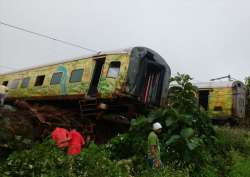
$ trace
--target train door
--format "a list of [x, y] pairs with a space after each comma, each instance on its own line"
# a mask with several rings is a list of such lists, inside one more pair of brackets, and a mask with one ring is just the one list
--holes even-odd
[[143, 95], [143, 102], [145, 103], [149, 103], [153, 104], [158, 105], [160, 104], [162, 88], [163, 81], [164, 77], [165, 69], [161, 65], [157, 64], [154, 62], [148, 62], [144, 80]]
[[233, 86], [233, 115], [240, 118], [244, 118], [245, 116], [245, 104], [246, 92], [243, 85], [240, 83], [238, 83]]
[[92, 79], [90, 85], [88, 93], [89, 96], [96, 96], [97, 90], [98, 85], [102, 71], [103, 66], [105, 62], [105, 58], [99, 58], [101, 59], [96, 59], [95, 62], [95, 67], [92, 75]]
[[207, 112], [209, 105], [209, 90], [199, 90], [199, 104], [200, 108], [206, 110]]

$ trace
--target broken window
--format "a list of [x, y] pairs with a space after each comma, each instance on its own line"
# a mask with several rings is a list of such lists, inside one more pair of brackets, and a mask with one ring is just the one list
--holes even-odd
[[109, 68], [108, 72], [107, 77], [117, 78], [119, 74], [120, 68], [121, 63], [118, 61], [113, 61], [115, 62], [111, 62]]
[[34, 87], [35, 86], [39, 86], [43, 85], [44, 79], [45, 79], [45, 75], [41, 75], [37, 76], [35, 83]]
[[3, 80], [2, 85], [7, 86], [8, 85], [8, 81], [4, 81]]
[[77, 70], [73, 70], [71, 74], [70, 81], [71, 82], [80, 82], [82, 79], [83, 73], [83, 69], [75, 69]]
[[27, 77], [22, 80], [21, 88], [27, 88], [30, 80], [30, 77]]
[[19, 83], [20, 79], [17, 79], [13, 80], [10, 84], [9, 88], [13, 89], [17, 88]]
[[222, 107], [220, 106], [215, 106], [214, 109], [214, 111], [223, 111]]
[[61, 72], [56, 72], [58, 73], [54, 73], [52, 76], [52, 78], [50, 84], [51, 85], [59, 84], [61, 81], [61, 77], [62, 79], [63, 73]]

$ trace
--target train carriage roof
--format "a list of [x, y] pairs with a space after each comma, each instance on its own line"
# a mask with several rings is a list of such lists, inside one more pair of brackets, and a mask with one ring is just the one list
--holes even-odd
[[53, 65], [61, 64], [69, 62], [76, 61], [89, 58], [96, 57], [103, 55], [114, 54], [128, 53], [130, 52], [132, 48], [128, 48], [126, 49], [117, 50], [111, 51], [105, 51], [101, 52], [101, 51], [91, 55], [84, 55], [77, 57], [66, 59], [60, 60], [60, 61], [44, 63], [45, 64], [36, 65], [19, 69], [13, 71], [7, 72], [0, 74], [0, 76], [19, 72], [25, 71], [33, 69], [36, 69]]
[[[142, 50], [146, 51], [150, 51], [155, 54], [157, 60], [161, 60], [161, 63], [164, 62], [164, 59], [160, 57], [157, 53], [152, 50], [145, 47], [131, 47], [129, 48], [121, 49], [109, 51], [101, 51], [91, 55], [85, 55], [73, 58], [61, 60], [56, 62], [51, 62], [39, 65], [31, 66], [32, 67], [27, 67], [22, 69], [18, 69], [13, 71], [7, 72], [0, 74], [0, 76], [6, 75], [9, 74], [16, 73], [33, 69], [36, 69], [48, 66], [60, 64], [75, 61], [80, 60], [86, 58], [91, 58], [105, 55], [118, 54], [126, 54], [126, 53], [130, 55], [132, 53], [136, 53], [133, 51], [142, 51]], [[166, 64], [166, 63], [167, 62], [163, 63]]]
[[231, 88], [235, 86], [241, 87], [245, 87], [244, 83], [240, 82], [242, 81], [237, 81], [238, 80], [234, 81], [216, 81], [206, 82], [194, 83], [193, 85], [197, 86], [199, 89], [214, 88]]

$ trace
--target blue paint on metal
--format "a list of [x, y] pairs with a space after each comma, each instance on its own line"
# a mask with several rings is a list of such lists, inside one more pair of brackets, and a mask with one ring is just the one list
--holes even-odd
[[58, 72], [62, 72], [63, 74], [62, 78], [61, 79], [60, 85], [61, 89], [61, 93], [62, 95], [66, 95], [67, 93], [67, 88], [66, 81], [68, 76], [67, 71], [67, 69], [63, 66], [59, 66], [56, 71]]

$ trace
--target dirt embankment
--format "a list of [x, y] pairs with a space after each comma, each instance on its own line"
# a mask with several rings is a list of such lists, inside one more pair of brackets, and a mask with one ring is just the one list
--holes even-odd
[[45, 136], [52, 130], [57, 126], [64, 127], [76, 127], [80, 125], [80, 121], [79, 112], [76, 110], [59, 108], [54, 106], [49, 105], [33, 104], [33, 105], [23, 101], [16, 101], [15, 103], [1, 107], [0, 108], [0, 147], [9, 146], [7, 145], [14, 141], [12, 140], [24, 138], [32, 140]]

